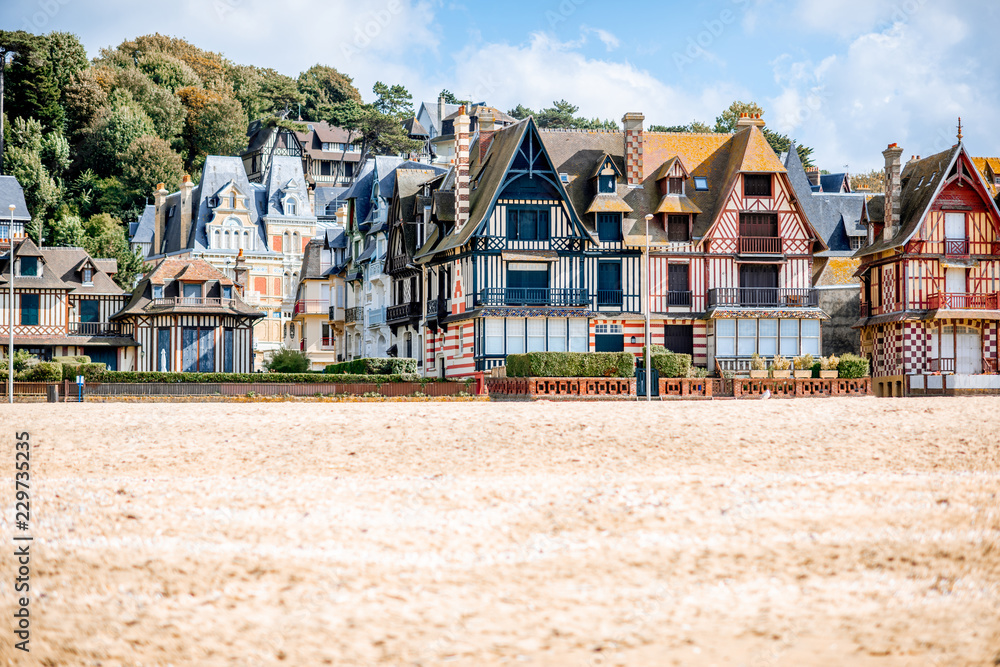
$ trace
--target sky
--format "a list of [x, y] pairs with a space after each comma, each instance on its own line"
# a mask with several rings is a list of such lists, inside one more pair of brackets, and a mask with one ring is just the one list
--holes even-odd
[[763, 109], [768, 126], [814, 149], [814, 162], [823, 169], [856, 173], [883, 167], [882, 149], [897, 141], [908, 155], [929, 155], [955, 144], [957, 119], [961, 115], [965, 144], [974, 155], [1000, 155], [1000, 85], [994, 44], [1000, 29], [1000, 2], [989, 0], [749, 0], [598, 2], [594, 0], [514, 0], [492, 3], [451, 0], [376, 0], [358, 1], [260, 0], [4, 0], [0, 13], [0, 27], [42, 33], [56, 30], [76, 33], [91, 57], [130, 38], [155, 32], [180, 37], [238, 63], [269, 67], [293, 76], [319, 62], [351, 76], [367, 101], [375, 81], [406, 85], [416, 103], [433, 101], [442, 89], [507, 110], [520, 103], [537, 110], [563, 98], [580, 107], [579, 115], [619, 120], [627, 112], [644, 112], [647, 124], [677, 125], [697, 119], [710, 124], [733, 100], [756, 101]]

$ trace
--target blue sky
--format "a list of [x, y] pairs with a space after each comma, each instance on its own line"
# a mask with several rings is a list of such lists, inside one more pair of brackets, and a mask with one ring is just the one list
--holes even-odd
[[910, 154], [928, 155], [954, 144], [957, 116], [962, 115], [966, 145], [976, 155], [1000, 155], [1000, 88], [994, 45], [1000, 24], [1000, 4], [993, 0], [720, 0], [705, 2], [657, 2], [603, 3], [592, 0], [521, 0], [493, 3], [423, 0], [373, 0], [369, 2], [286, 0], [131, 0], [6, 0], [0, 10], [0, 26], [37, 32], [60, 30], [77, 33], [91, 54], [137, 35], [156, 32], [178, 36], [239, 62], [271, 67], [292, 76], [318, 62], [331, 65], [350, 75], [367, 99], [374, 81], [406, 84], [417, 102], [434, 99], [442, 88], [508, 109], [520, 102], [535, 109], [564, 98], [580, 106], [580, 114], [618, 120], [627, 111], [643, 111], [647, 124], [681, 124], [696, 118], [710, 123], [733, 99], [754, 100], [764, 107], [767, 125], [814, 147], [817, 164], [832, 171], [861, 171], [882, 166], [881, 149], [896, 141]]

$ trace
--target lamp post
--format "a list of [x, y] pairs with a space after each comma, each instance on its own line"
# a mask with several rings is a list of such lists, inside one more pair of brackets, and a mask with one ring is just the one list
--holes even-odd
[[8, 329], [9, 333], [8, 350], [8, 395], [9, 403], [13, 405], [14, 360], [14, 316], [15, 312], [14, 299], [14, 248], [13, 217], [15, 206], [13, 203], [8, 206], [10, 213], [10, 221], [8, 229], [8, 238], [10, 246], [9, 263], [9, 310]]
[[653, 214], [645, 214], [645, 284], [643, 290], [643, 307], [645, 322], [644, 334], [645, 344], [645, 386], [647, 402], [651, 401], [651, 355], [650, 308], [650, 251], [649, 224], [653, 218]]

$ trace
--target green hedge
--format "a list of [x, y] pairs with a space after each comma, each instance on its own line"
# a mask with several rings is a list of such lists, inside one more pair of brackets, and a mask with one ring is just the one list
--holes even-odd
[[197, 373], [163, 372], [105, 371], [98, 381], [105, 382], [130, 383], [320, 383], [327, 382], [350, 383], [376, 383], [399, 382], [403, 380], [398, 374], [380, 375], [340, 375], [334, 379], [326, 377], [319, 373], [301, 373], [295, 374], [273, 373]]
[[102, 363], [88, 363], [84, 364], [62, 363], [62, 378], [71, 382], [75, 382], [78, 375], [83, 375], [86, 382], [93, 382], [100, 381], [101, 376], [107, 371], [106, 364]]
[[63, 369], [61, 364], [53, 362], [41, 362], [23, 373], [15, 377], [18, 381], [37, 382], [60, 382], [63, 378]]
[[846, 353], [840, 356], [840, 360], [838, 368], [840, 378], [861, 378], [869, 375], [869, 362], [866, 358], [850, 353]]
[[403, 374], [417, 374], [417, 360], [410, 358], [362, 358], [351, 361], [328, 365], [323, 373], [333, 374], [382, 375]]
[[51, 359], [52, 362], [63, 364], [88, 364], [92, 362], [91, 358], [88, 356], [81, 355], [79, 356], [53, 356]]
[[692, 360], [691, 355], [671, 352], [657, 353], [654, 345], [653, 354], [651, 364], [659, 373], [660, 377], [671, 378], [685, 378], [689, 376]]
[[577, 353], [571, 352], [533, 352], [535, 353], [508, 355], [506, 362], [506, 372], [509, 377], [619, 377], [626, 378], [633, 377], [635, 373], [635, 355], [623, 351], [619, 353], [607, 352]]

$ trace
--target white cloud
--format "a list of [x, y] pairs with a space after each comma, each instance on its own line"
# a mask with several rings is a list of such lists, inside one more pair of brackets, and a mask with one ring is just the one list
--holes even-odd
[[505, 110], [520, 103], [535, 109], [549, 107], [554, 100], [565, 99], [580, 107], [580, 115], [618, 121], [626, 111], [642, 111], [648, 124], [679, 124], [698, 118], [713, 118], [733, 100], [746, 94], [745, 89], [728, 84], [707, 86], [699, 90], [681, 89], [667, 85], [647, 71], [626, 61], [618, 62], [587, 57], [575, 49], [575, 43], [560, 42], [549, 33], [533, 33], [528, 44], [489, 43], [471, 46], [456, 55], [455, 92], [489, 102]]
[[581, 26], [581, 31], [584, 35], [589, 34], [596, 34], [598, 38], [605, 46], [608, 52], [617, 49], [620, 45], [620, 41], [615, 35], [608, 31], [598, 28], [592, 28], [588, 26]]

